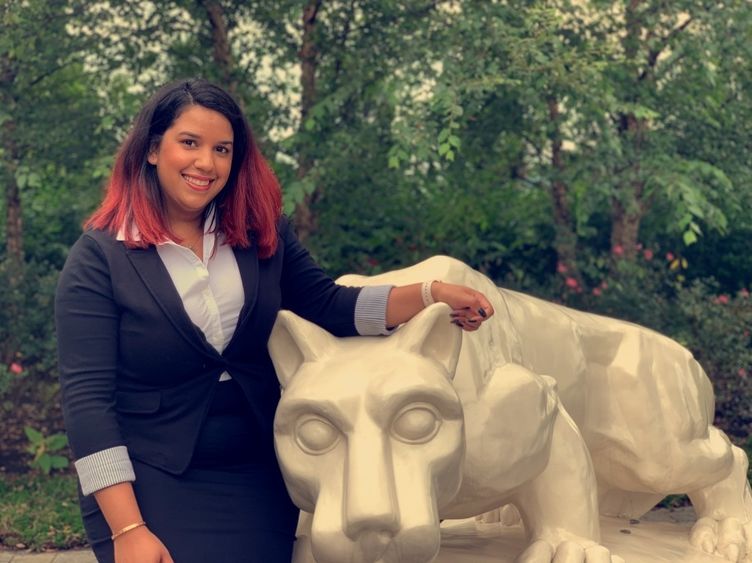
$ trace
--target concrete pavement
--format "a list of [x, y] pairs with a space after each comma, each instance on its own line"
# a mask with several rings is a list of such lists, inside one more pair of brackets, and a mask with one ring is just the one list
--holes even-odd
[[38, 553], [31, 553], [27, 551], [0, 551], [0, 563], [96, 563], [96, 559], [91, 550], [74, 550], [54, 552]]

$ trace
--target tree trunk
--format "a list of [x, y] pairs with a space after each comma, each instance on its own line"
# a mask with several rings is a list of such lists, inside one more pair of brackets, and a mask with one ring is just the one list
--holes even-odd
[[[4, 197], [6, 209], [6, 240], [5, 267], [8, 277], [8, 287], [2, 289], [10, 295], [6, 313], [8, 319], [19, 319], [21, 314], [19, 301], [16, 297], [22, 281], [24, 260], [22, 211], [19, 188], [16, 178], [19, 155], [19, 151], [16, 139], [16, 121], [9, 116], [2, 125], [2, 161], [0, 168], [4, 173], [0, 178], [5, 184]], [[2, 82], [0, 89], [0, 105], [12, 117], [15, 107], [15, 101], [10, 90], [16, 76], [16, 72], [11, 60], [7, 56], [0, 58], [0, 78]], [[16, 331], [11, 329], [0, 344], [0, 363], [8, 365], [15, 360], [19, 345]]]
[[[316, 100], [316, 71], [318, 50], [315, 41], [315, 35], [316, 18], [323, 0], [308, 0], [303, 12], [303, 30], [302, 45], [298, 54], [301, 64], [301, 84], [302, 90], [300, 132], [304, 131], [305, 121]], [[317, 218], [312, 207], [321, 195], [317, 187], [312, 192], [306, 195], [303, 200], [297, 204], [294, 213], [298, 236], [302, 242], [306, 241], [317, 228]], [[307, 176], [313, 167], [314, 162], [307, 143], [303, 143], [299, 150], [296, 176], [300, 181]]]
[[24, 261], [22, 216], [19, 189], [15, 175], [16, 174], [18, 153], [15, 141], [15, 123], [12, 118], [3, 123], [3, 147], [5, 154], [4, 163], [6, 183], [5, 194], [6, 216], [6, 256], [14, 270], [20, 271]]
[[638, 251], [638, 243], [639, 229], [642, 217], [642, 212], [631, 210], [619, 201], [615, 200], [612, 203], [612, 219], [611, 246], [613, 255], [617, 258], [624, 258], [632, 261], [636, 256]]
[[555, 234], [554, 246], [557, 254], [558, 263], [557, 268], [559, 272], [575, 279], [581, 285], [581, 278], [577, 265], [577, 237], [573, 227], [573, 222], [568, 197], [568, 187], [562, 178], [565, 168], [563, 156], [560, 123], [560, 114], [558, 101], [555, 96], [550, 96], [547, 101], [548, 111], [551, 124], [551, 133], [550, 138], [552, 151], [551, 162], [553, 173], [550, 189], [553, 207]]
[[[632, 112], [627, 112], [621, 115], [618, 130], [626, 145], [631, 146], [631, 161], [624, 173], [624, 179], [617, 188], [617, 193], [612, 197], [611, 206], [612, 227], [611, 232], [611, 246], [612, 254], [615, 258], [634, 259], [638, 253], [639, 230], [641, 220], [645, 213], [644, 191], [645, 183], [642, 178], [641, 161], [642, 146], [647, 125], [646, 120], [639, 118]], [[643, 24], [637, 11], [642, 0], [629, 0], [626, 11], [626, 35], [623, 43], [626, 57], [635, 69], [639, 69], [639, 57]], [[639, 102], [640, 76], [636, 74], [632, 83], [627, 86], [631, 93], [627, 101], [635, 103]]]
[[238, 87], [234, 64], [228, 34], [227, 24], [222, 6], [220, 2], [216, 0], [199, 0], [200, 4], [205, 10], [211, 26], [212, 40], [212, 48], [213, 59], [219, 69], [220, 78], [227, 89], [237, 99]]
[[[2, 135], [3, 163], [0, 169], [4, 169], [6, 217], [6, 257], [15, 273], [20, 273], [24, 261], [22, 217], [19, 189], [16, 179], [16, 174], [19, 156], [19, 152], [16, 140], [16, 121], [10, 116], [2, 124]], [[16, 105], [11, 89], [17, 74], [17, 68], [12, 59], [6, 54], [0, 58], [0, 105], [12, 117]]]

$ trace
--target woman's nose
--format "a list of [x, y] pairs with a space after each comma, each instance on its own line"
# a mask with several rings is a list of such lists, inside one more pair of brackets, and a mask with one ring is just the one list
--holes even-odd
[[211, 150], [200, 150], [196, 155], [194, 164], [196, 168], [202, 170], [206, 171], [213, 170], [214, 164], [213, 154]]

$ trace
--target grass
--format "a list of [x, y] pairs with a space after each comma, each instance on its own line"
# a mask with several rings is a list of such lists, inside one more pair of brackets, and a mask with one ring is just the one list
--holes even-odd
[[82, 526], [77, 496], [76, 475], [58, 475], [46, 476], [33, 473], [18, 475], [4, 474], [0, 473], [0, 546], [15, 547], [21, 544], [26, 548], [38, 551], [48, 548], [65, 549], [86, 545], [85, 534]]

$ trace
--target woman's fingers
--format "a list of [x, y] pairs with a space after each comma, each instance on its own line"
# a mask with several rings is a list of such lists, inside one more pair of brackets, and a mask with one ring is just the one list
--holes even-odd
[[456, 325], [467, 331], [474, 331], [478, 329], [481, 323], [481, 321], [477, 319], [473, 319], [461, 317], [452, 318], [451, 322]]
[[440, 283], [442, 284], [434, 284], [434, 294], [437, 300], [448, 304], [452, 309], [450, 321], [468, 331], [473, 331], [478, 329], [482, 323], [494, 314], [493, 306], [482, 293], [469, 287], [452, 284]]

